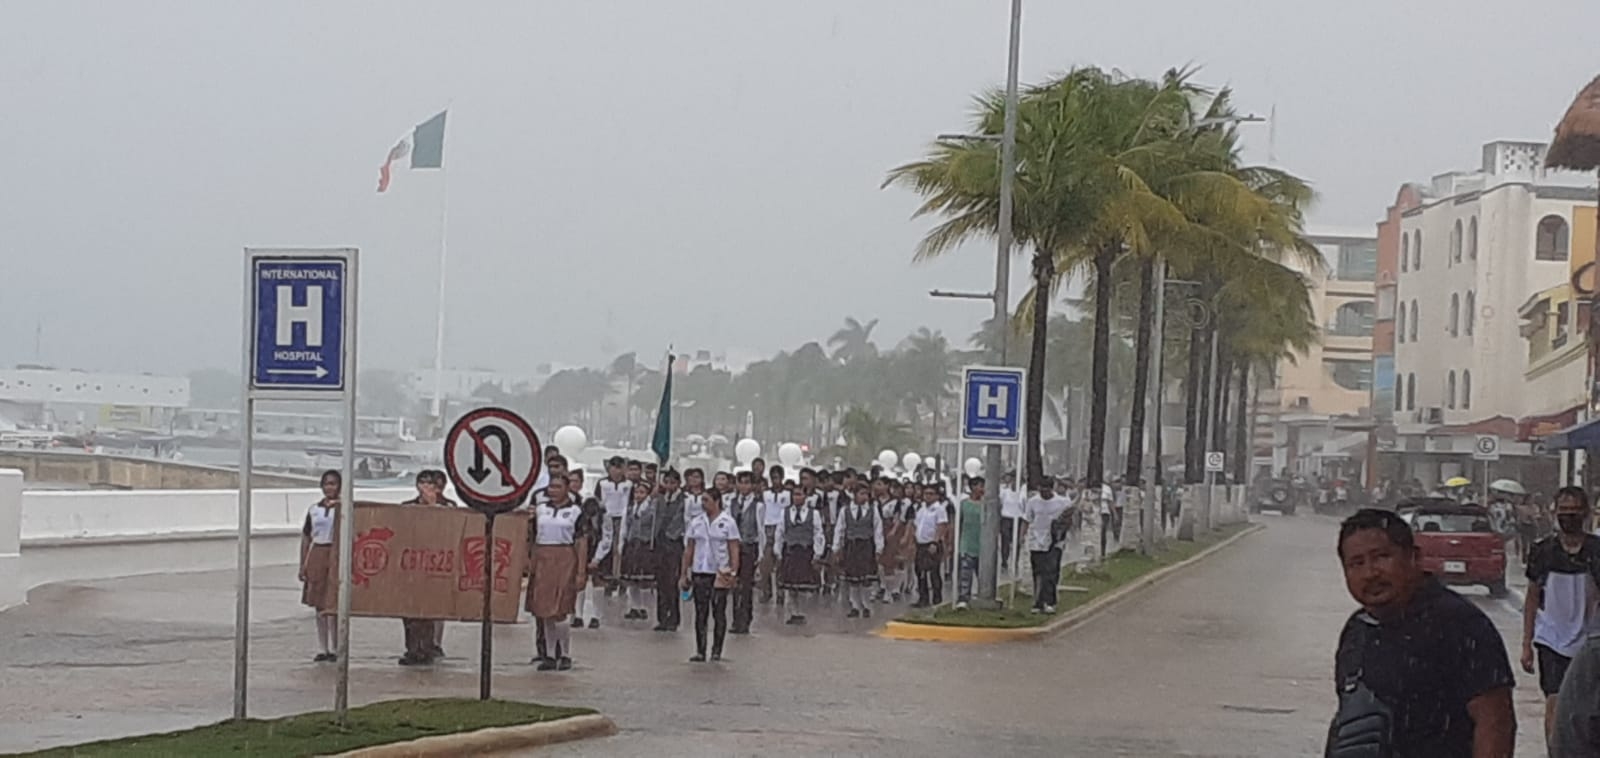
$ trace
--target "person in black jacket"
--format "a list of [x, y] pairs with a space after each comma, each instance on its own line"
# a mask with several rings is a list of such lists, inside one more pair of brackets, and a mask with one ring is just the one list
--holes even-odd
[[660, 473], [660, 489], [654, 497], [654, 550], [656, 562], [657, 622], [654, 632], [676, 632], [680, 623], [681, 602], [678, 587], [684, 543], [685, 517], [685, 494], [680, 488], [681, 476], [676, 470], [669, 468]]

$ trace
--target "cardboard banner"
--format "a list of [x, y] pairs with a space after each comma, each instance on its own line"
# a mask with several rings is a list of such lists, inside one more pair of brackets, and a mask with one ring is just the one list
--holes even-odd
[[[460, 507], [412, 506], [357, 502], [355, 510], [356, 527], [352, 577], [352, 615], [363, 616], [469, 621], [481, 621], [485, 563], [483, 514]], [[494, 527], [494, 588], [492, 602], [493, 622], [515, 623], [523, 601], [522, 580], [527, 564], [528, 516], [519, 512], [497, 515]], [[337, 581], [329, 587], [334, 597], [327, 607], [336, 607]]]

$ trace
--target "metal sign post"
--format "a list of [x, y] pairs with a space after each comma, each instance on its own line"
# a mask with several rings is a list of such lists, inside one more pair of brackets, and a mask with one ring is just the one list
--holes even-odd
[[444, 457], [446, 470], [462, 501], [485, 516], [484, 548], [485, 570], [482, 605], [479, 696], [481, 701], [490, 699], [493, 653], [493, 626], [492, 607], [495, 545], [494, 524], [496, 515], [520, 506], [535, 486], [543, 466], [543, 449], [531, 426], [515, 412], [498, 408], [481, 408], [468, 413], [452, 426], [445, 438]]
[[[254, 417], [256, 400], [341, 401], [344, 413], [343, 467], [339, 517], [343, 525], [353, 523], [353, 470], [355, 423], [358, 251], [353, 248], [301, 249], [246, 249], [245, 256], [242, 368], [242, 411], [237, 554], [233, 712], [235, 720], [247, 717], [250, 557]], [[335, 713], [342, 724], [348, 707], [350, 566], [353, 550], [353, 529], [341, 529], [338, 651], [339, 675], [335, 699]]]
[[[967, 366], [963, 368], [962, 412], [959, 438], [962, 442], [981, 443], [992, 445], [1015, 444], [1021, 453], [1024, 410], [1025, 372], [1022, 368], [986, 366]], [[982, 511], [979, 568], [974, 595], [975, 605], [981, 608], [998, 606], [999, 532], [1002, 517], [997, 480], [1000, 472], [984, 472], [988, 478], [996, 479], [996, 485], [986, 492]], [[985, 457], [991, 460], [999, 460], [999, 454]], [[965, 466], [963, 460], [957, 463], [958, 468]], [[956, 552], [959, 565], [959, 543]]]
[[1482, 470], [1483, 474], [1480, 490], [1483, 494], [1483, 503], [1488, 503], [1488, 489], [1490, 482], [1490, 467], [1492, 462], [1498, 460], [1500, 456], [1499, 436], [1495, 435], [1481, 435], [1476, 435], [1473, 454], [1474, 459], [1483, 462]]

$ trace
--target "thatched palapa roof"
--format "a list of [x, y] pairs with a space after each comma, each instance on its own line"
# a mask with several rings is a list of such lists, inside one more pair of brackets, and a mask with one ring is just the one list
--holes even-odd
[[1546, 157], [1547, 167], [1586, 171], [1600, 170], [1600, 76], [1596, 76], [1578, 95], [1558, 125]]

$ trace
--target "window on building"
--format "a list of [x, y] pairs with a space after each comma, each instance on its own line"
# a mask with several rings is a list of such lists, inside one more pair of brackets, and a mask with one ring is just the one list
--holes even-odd
[[1415, 373], [1407, 374], [1406, 389], [1406, 410], [1415, 410], [1415, 400], [1416, 380]]
[[1411, 244], [1411, 239], [1410, 235], [1402, 234], [1402, 248], [1400, 258], [1400, 267], [1402, 272], [1407, 272], [1410, 268]]
[[1329, 333], [1334, 336], [1347, 336], [1362, 337], [1371, 335], [1375, 311], [1373, 303], [1360, 301], [1343, 304], [1336, 309], [1333, 322], [1329, 327]]
[[1399, 377], [1396, 381], [1396, 385], [1393, 392], [1394, 396], [1394, 411], [1400, 411], [1404, 410], [1404, 377]]
[[1396, 334], [1398, 342], [1403, 343], [1407, 341], [1406, 331], [1407, 317], [1406, 303], [1402, 302], [1398, 310], [1397, 315]]
[[1422, 248], [1423, 240], [1421, 230], [1416, 230], [1413, 237], [1412, 250], [1413, 255], [1412, 264], [1412, 269], [1421, 271], [1422, 266]]
[[1372, 281], [1376, 278], [1377, 255], [1377, 246], [1375, 240], [1341, 242], [1338, 246], [1336, 278], [1348, 281]]
[[1413, 341], [1417, 340], [1418, 328], [1418, 305], [1416, 299], [1410, 302], [1410, 312], [1409, 339]]
[[1375, 292], [1376, 320], [1393, 320], [1395, 316], [1395, 290], [1391, 288], [1381, 288]]
[[1456, 408], [1456, 372], [1452, 370], [1447, 374], [1445, 395], [1446, 397], [1446, 404], [1447, 408], [1452, 409]]
[[1568, 259], [1570, 239], [1569, 228], [1565, 219], [1556, 215], [1547, 215], [1538, 222], [1536, 238], [1536, 259], [1546, 261], [1564, 261]]
[[1463, 370], [1461, 380], [1461, 394], [1460, 407], [1463, 409], [1471, 409], [1471, 377], [1470, 370]]
[[1552, 349], [1563, 347], [1568, 342], [1571, 311], [1571, 301], [1560, 302], [1556, 309], [1555, 320], [1555, 326], [1551, 340]]
[[1451, 297], [1447, 327], [1447, 332], [1453, 337], [1458, 336], [1460, 300], [1458, 294], [1452, 292]]
[[1324, 362], [1334, 382], [1344, 389], [1363, 391], [1369, 391], [1372, 386], [1372, 361], [1348, 360], [1325, 360]]
[[1476, 260], [1478, 256], [1478, 222], [1476, 216], [1472, 216], [1469, 220], [1466, 243], [1467, 247], [1468, 257], [1471, 260]]
[[1451, 264], [1462, 261], [1464, 231], [1462, 222], [1458, 219], [1453, 226], [1449, 243], [1449, 256]]
[[1475, 314], [1476, 310], [1475, 305], [1475, 292], [1470, 290], [1466, 293], [1462, 315], [1464, 332], [1469, 337], [1473, 335], [1474, 331]]

